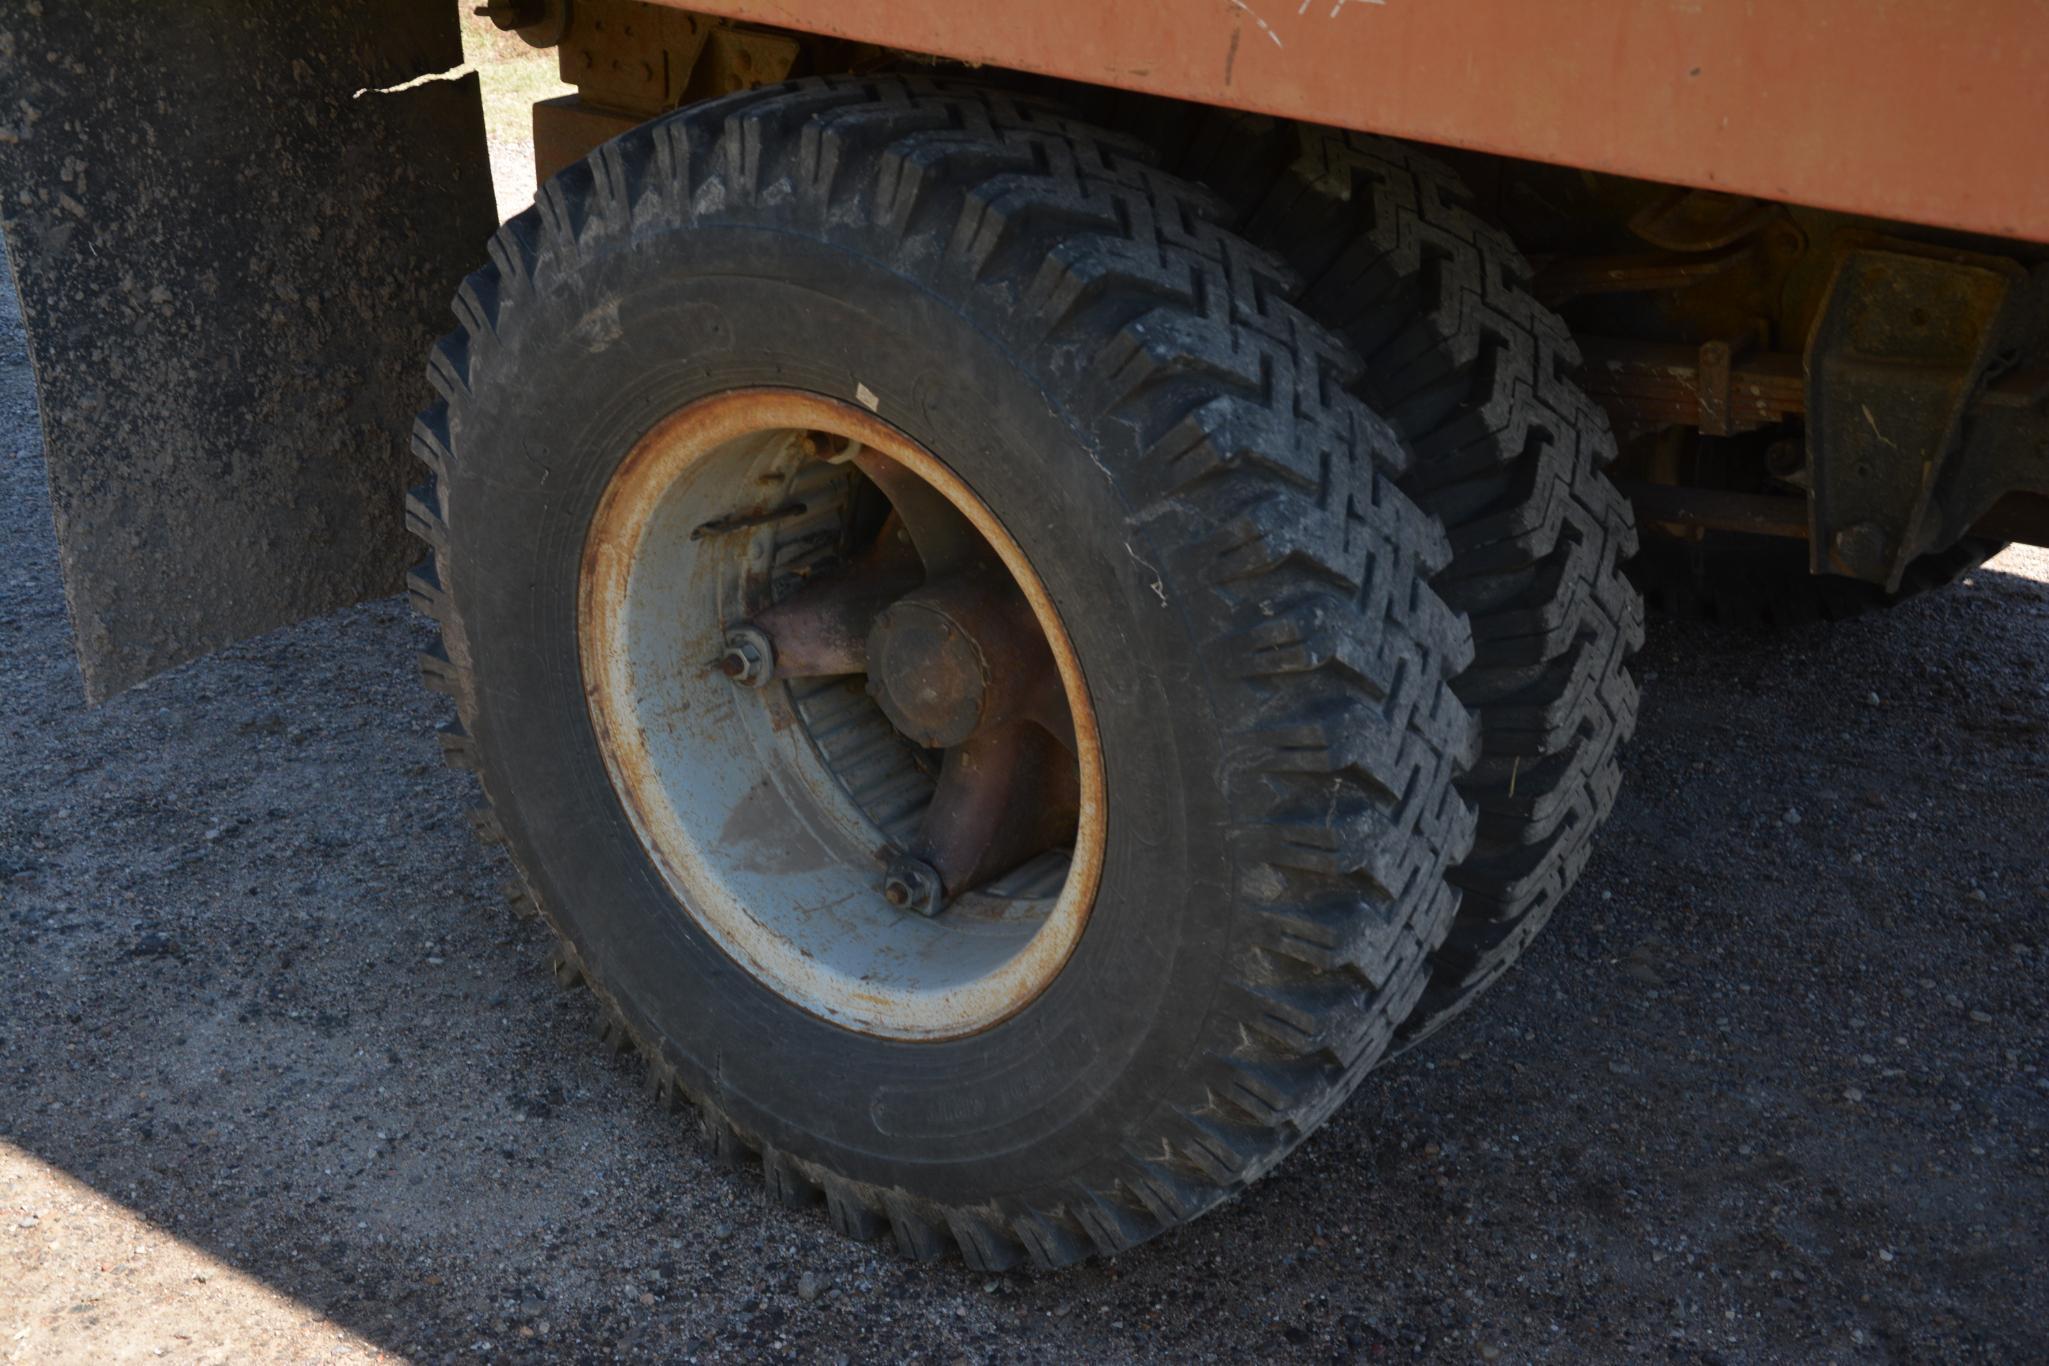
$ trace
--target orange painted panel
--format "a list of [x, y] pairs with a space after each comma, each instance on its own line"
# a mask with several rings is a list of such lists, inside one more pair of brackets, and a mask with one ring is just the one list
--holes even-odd
[[687, 0], [687, 9], [1109, 85], [1592, 169], [1936, 225], [2049, 242], [2049, 0]]

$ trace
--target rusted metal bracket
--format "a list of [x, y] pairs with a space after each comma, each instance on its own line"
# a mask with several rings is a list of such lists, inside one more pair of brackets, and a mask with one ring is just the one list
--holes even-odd
[[797, 65], [803, 49], [798, 37], [634, 0], [530, 0], [539, 17], [516, 30], [536, 46], [558, 45], [561, 80], [578, 86], [578, 94], [536, 103], [533, 117], [537, 181], [542, 182], [614, 136], [671, 108], [786, 79]]
[[1732, 343], [1716, 339], [1694, 349], [1683, 345], [1590, 338], [1580, 342], [1585, 364], [1580, 379], [1588, 394], [1607, 410], [1620, 440], [1668, 426], [1695, 426], [1708, 435], [1733, 435], [1760, 429], [1805, 413], [1806, 383], [1800, 356], [1778, 353], [1739, 356]]
[[1803, 498], [1699, 488], [1624, 479], [1617, 486], [1631, 502], [1639, 522], [1798, 539], [1807, 536], [1807, 506]]
[[[1635, 480], [1618, 480], [1618, 486], [1631, 503], [1639, 523], [1798, 539], [1806, 539], [1809, 533], [1807, 501], [1800, 497], [1697, 488]], [[2010, 491], [1967, 528], [1966, 535], [1980, 540], [2049, 545], [2049, 495]]]
[[1753, 244], [1746, 242], [1709, 251], [1645, 253], [1617, 256], [1563, 258], [1549, 262], [1538, 271], [1532, 285], [1533, 292], [1547, 305], [1556, 307], [1592, 294], [1660, 292], [1684, 289], [1739, 268], [1751, 258]]
[[[2027, 278], [2019, 266], [2002, 258], [1935, 252], [1892, 243], [1845, 252], [1807, 346], [1811, 568], [1898, 588], [1909, 564], [1921, 554], [1952, 542], [1983, 507], [1962, 518], [1944, 514], [1936, 496], [1952, 461], [1964, 447], [1966, 413], [2000, 350], [2002, 315]], [[1989, 453], [1973, 444], [1972, 458], [1983, 461]]]
[[1718, 250], [1749, 238], [1783, 220], [1784, 206], [1772, 201], [1693, 188], [1675, 186], [1635, 211], [1625, 224], [1632, 234], [1669, 252], [1701, 252]]
[[542, 185], [562, 170], [587, 156], [594, 148], [645, 121], [644, 116], [600, 107], [586, 102], [581, 95], [565, 95], [533, 104], [532, 121], [536, 186]]

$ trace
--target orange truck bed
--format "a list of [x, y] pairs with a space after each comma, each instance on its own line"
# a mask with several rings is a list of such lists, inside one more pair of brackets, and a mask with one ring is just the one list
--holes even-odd
[[677, 7], [965, 60], [1566, 165], [1975, 232], [2049, 242], [2049, 0], [1280, 0], [1006, 0], [688, 0]]

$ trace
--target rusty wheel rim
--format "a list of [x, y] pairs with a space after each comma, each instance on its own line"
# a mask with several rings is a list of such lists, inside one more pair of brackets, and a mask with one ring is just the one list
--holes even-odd
[[719, 395], [670, 414], [633, 447], [602, 495], [585, 542], [579, 608], [579, 648], [591, 721], [615, 793], [683, 913], [758, 981], [809, 1013], [864, 1033], [912, 1041], [962, 1037], [1014, 1015], [1053, 982], [1078, 942], [1095, 900], [1104, 849], [1104, 777], [1093, 713], [1074, 649], [1043, 583], [1008, 530], [941, 459], [865, 410], [811, 393], [754, 389]]

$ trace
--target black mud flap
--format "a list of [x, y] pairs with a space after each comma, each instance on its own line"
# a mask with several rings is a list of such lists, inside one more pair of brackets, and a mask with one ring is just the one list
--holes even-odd
[[394, 589], [417, 550], [402, 529], [410, 417], [424, 396], [420, 361], [463, 274], [480, 260], [495, 217], [476, 77], [411, 81], [461, 64], [456, 6], [404, 0], [44, 0], [0, 12], [0, 208], [39, 390], [57, 532], [86, 690], [96, 700], [229, 641]]

